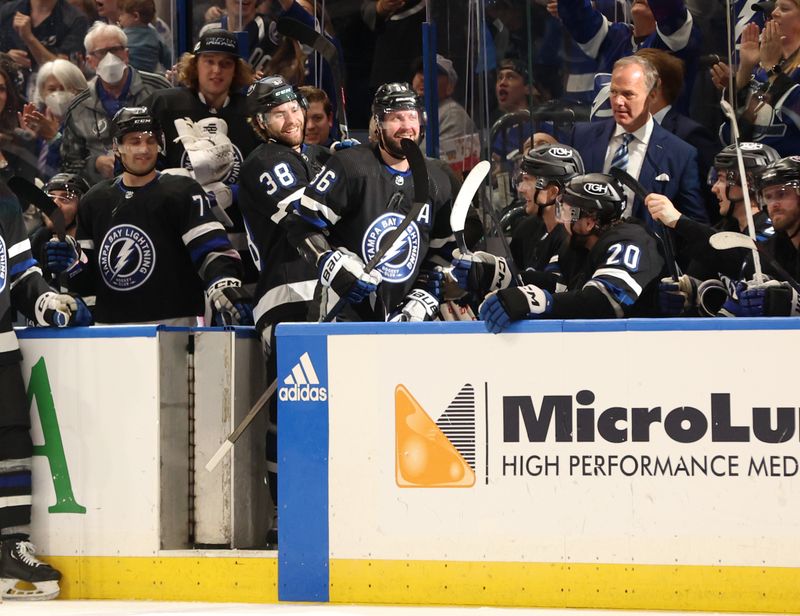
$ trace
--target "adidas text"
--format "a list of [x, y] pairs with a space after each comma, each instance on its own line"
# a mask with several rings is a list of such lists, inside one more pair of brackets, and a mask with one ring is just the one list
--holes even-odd
[[295, 385], [288, 387], [281, 387], [279, 390], [279, 399], [282, 401], [327, 401], [327, 388], [315, 385]]

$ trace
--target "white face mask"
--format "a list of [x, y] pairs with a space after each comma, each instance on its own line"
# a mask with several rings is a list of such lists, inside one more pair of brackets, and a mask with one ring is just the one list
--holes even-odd
[[69, 92], [63, 91], [55, 91], [47, 95], [44, 100], [46, 106], [55, 117], [63, 118], [69, 105], [74, 98], [75, 95]]
[[123, 78], [124, 72], [127, 66], [119, 57], [111, 53], [107, 53], [101, 62], [97, 65], [96, 73], [102, 80], [109, 84], [116, 84]]

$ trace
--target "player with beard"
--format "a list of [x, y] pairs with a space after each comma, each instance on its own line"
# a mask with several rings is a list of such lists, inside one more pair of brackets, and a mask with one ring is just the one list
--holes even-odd
[[[256, 293], [254, 317], [265, 348], [268, 381], [274, 380], [277, 374], [274, 347], [274, 326], [281, 321], [306, 321], [317, 281], [316, 270], [300, 257], [286, 237], [285, 223], [287, 213], [300, 198], [304, 189], [321, 168], [320, 157], [329, 153], [326, 147], [303, 144], [305, 128], [305, 100], [282, 76], [269, 76], [250, 86], [247, 95], [249, 121], [255, 134], [263, 141], [245, 160], [240, 183], [239, 200], [248, 234], [251, 253], [260, 273]], [[277, 407], [274, 396], [270, 402], [266, 452], [268, 465], [268, 484], [273, 503], [277, 505]], [[273, 522], [267, 537], [268, 548], [277, 544], [277, 517], [273, 515]]]
[[556, 205], [558, 218], [568, 232], [569, 244], [562, 252], [560, 263], [567, 291], [553, 293], [532, 284], [500, 290], [489, 295], [480, 307], [479, 314], [489, 332], [499, 333], [514, 321], [529, 318], [625, 318], [657, 315], [658, 282], [665, 267], [665, 262], [659, 251], [656, 238], [638, 221], [620, 219], [626, 206], [622, 184], [607, 174], [593, 173], [574, 177], [566, 186], [562, 198]]
[[249, 300], [241, 289], [242, 262], [229, 242], [224, 229], [211, 212], [208, 200], [200, 185], [191, 178], [159, 174], [155, 168], [158, 154], [164, 147], [162, 131], [145, 107], [123, 107], [114, 115], [112, 128], [114, 153], [124, 171], [118, 177], [96, 184], [81, 200], [78, 211], [77, 243], [68, 236], [64, 242], [53, 240], [45, 246], [51, 271], [67, 271], [70, 287], [90, 295], [96, 292], [95, 319], [98, 323], [158, 322], [192, 326], [205, 311], [205, 297], [215, 323], [252, 324]]
[[[441, 165], [426, 160], [429, 177], [429, 199], [396, 246], [372, 272], [366, 274], [364, 266], [380, 247], [382, 238], [401, 223], [413, 202], [413, 178], [400, 144], [402, 137], [420, 142], [422, 127], [422, 109], [420, 101], [407, 83], [388, 83], [379, 88], [373, 101], [372, 112], [376, 127], [376, 143], [338, 151], [333, 154], [314, 181], [304, 191], [298, 208], [288, 216], [289, 240], [319, 274], [318, 292], [328, 291], [324, 312], [334, 305], [339, 296], [346, 296], [350, 304], [339, 314], [342, 320], [381, 321], [385, 319], [419, 321], [433, 319], [439, 312], [438, 290], [427, 284], [421, 274], [423, 263], [437, 250], [446, 251], [445, 245], [452, 236], [449, 224], [452, 186]], [[404, 195], [394, 210], [386, 210], [395, 192]]]
[[776, 278], [760, 284], [753, 281], [743, 282], [737, 286], [737, 300], [731, 299], [723, 307], [734, 316], [800, 316], [800, 297], [798, 293], [796, 280], [800, 277], [800, 157], [790, 156], [774, 162], [763, 168], [757, 176], [758, 189], [761, 202], [767, 210], [775, 231], [774, 235], [763, 243], [763, 248], [784, 271], [777, 271], [768, 261], [764, 260], [764, 272]]

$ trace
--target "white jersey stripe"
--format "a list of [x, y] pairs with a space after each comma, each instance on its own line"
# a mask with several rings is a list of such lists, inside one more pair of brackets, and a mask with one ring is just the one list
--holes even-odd
[[186, 246], [194, 239], [212, 231], [218, 230], [224, 232], [225, 230], [222, 224], [215, 221], [196, 226], [185, 233], [182, 237], [182, 240]]
[[593, 279], [604, 277], [612, 278], [616, 278], [626, 284], [636, 293], [637, 297], [642, 294], [642, 287], [627, 271], [615, 268], [601, 268], [596, 270], [593, 276]]
[[28, 506], [32, 505], [32, 495], [20, 495], [16, 496], [0, 497], [0, 509], [4, 508], [20, 506]]
[[305, 192], [301, 198], [301, 205], [306, 208], [318, 212], [331, 224], [335, 224], [342, 218], [334, 212], [334, 211], [323, 204], [310, 197]]
[[18, 339], [13, 331], [0, 333], [0, 353], [3, 353], [19, 349]]
[[8, 258], [12, 259], [16, 256], [26, 251], [31, 251], [31, 245], [29, 240], [26, 239], [11, 246], [8, 251]]

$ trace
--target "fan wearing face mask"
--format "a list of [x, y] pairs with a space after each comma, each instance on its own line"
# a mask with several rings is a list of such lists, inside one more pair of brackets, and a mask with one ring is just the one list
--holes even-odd
[[169, 82], [161, 76], [136, 69], [129, 65], [128, 39], [120, 27], [97, 21], [90, 29], [84, 41], [88, 67], [95, 71], [96, 77], [89, 81], [87, 89], [76, 97], [68, 109], [64, 118], [61, 150], [62, 162], [61, 171], [80, 174], [92, 185], [114, 176], [114, 157], [112, 153], [111, 118], [123, 107], [141, 106], [153, 91], [169, 87]]
[[87, 89], [87, 82], [82, 72], [72, 63], [63, 59], [57, 59], [43, 64], [38, 73], [34, 93], [33, 102], [25, 104], [19, 117], [20, 127], [35, 135], [36, 139], [35, 151], [38, 159], [38, 173], [44, 180], [52, 177], [58, 170], [61, 164], [60, 149], [62, 138], [61, 127], [68, 106], [79, 93]]

